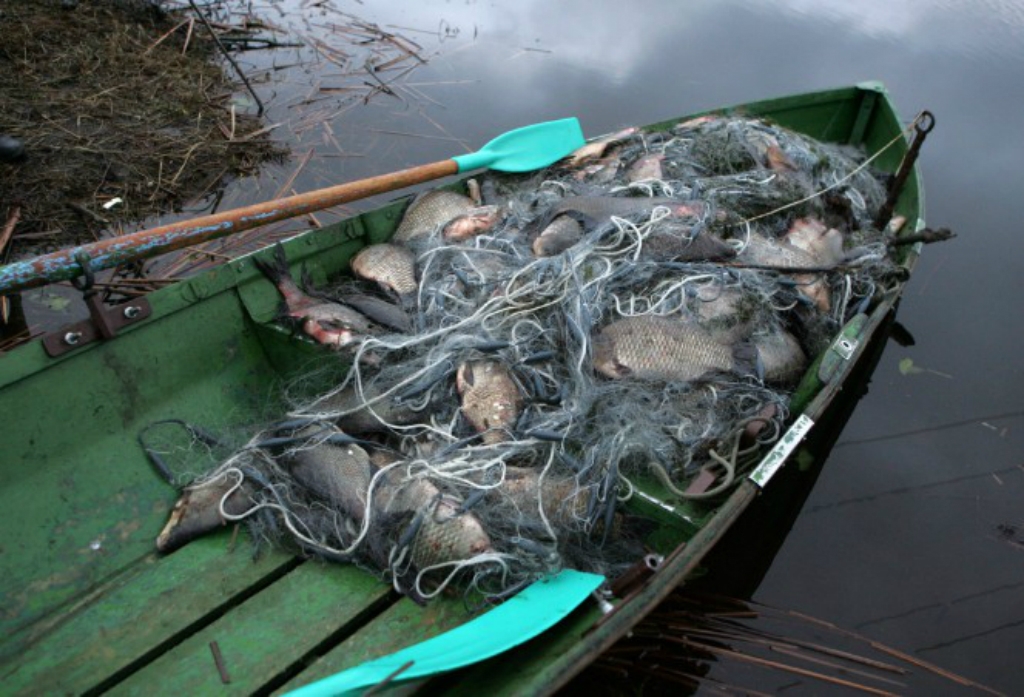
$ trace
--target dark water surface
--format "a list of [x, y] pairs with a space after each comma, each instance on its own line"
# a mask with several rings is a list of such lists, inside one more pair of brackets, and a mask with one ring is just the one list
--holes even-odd
[[242, 64], [266, 78], [258, 87], [271, 106], [268, 119], [282, 124], [275, 135], [293, 142], [293, 161], [228, 191], [224, 207], [260, 200], [275, 192], [308, 150], [314, 153], [293, 184], [298, 191], [458, 154], [511, 127], [577, 114], [588, 136], [729, 104], [873, 80], [885, 82], [905, 120], [928, 108], [938, 120], [922, 154], [928, 223], [954, 229], [957, 240], [927, 247], [900, 307], [899, 319], [917, 340], [913, 347], [887, 346], [867, 394], [845, 429], [804, 509], [752, 598], [826, 619], [1011, 694], [1024, 694], [1024, 382], [1021, 318], [1024, 192], [1024, 5], [1006, 0], [925, 2], [788, 0], [781, 2], [611, 2], [534, 0], [502, 3], [462, 1], [336, 2], [319, 9], [295, 2], [251, 3], [256, 13], [331, 44], [337, 35], [327, 25], [350, 20], [329, 8], [339, 8], [417, 41], [427, 62], [401, 78], [393, 96], [378, 93], [366, 105], [322, 88], [346, 84], [339, 66], [302, 48], [244, 54]]
[[[806, 505], [753, 598], [831, 621], [1011, 694], [1024, 694], [1024, 388], [1021, 316], [1024, 196], [1024, 5], [999, 0], [984, 2], [769, 2], [436, 2], [334, 4], [419, 42], [430, 61], [401, 79], [411, 87], [351, 108], [329, 120], [339, 146], [365, 157], [313, 157], [295, 184], [298, 190], [456, 154], [477, 145], [510, 127], [577, 114], [588, 136], [729, 104], [876, 79], [885, 83], [906, 120], [926, 107], [938, 120], [923, 152], [927, 221], [959, 233], [955, 241], [926, 248], [899, 310], [899, 319], [917, 340], [913, 347], [887, 346], [866, 396], [846, 427]], [[324, 61], [310, 69], [273, 71], [271, 121], [286, 120], [281, 136], [320, 108], [328, 119], [333, 102], [298, 105], [314, 85], [330, 85], [337, 67]], [[338, 153], [315, 124], [296, 134], [295, 152]], [[342, 17], [305, 10], [282, 17], [314, 35]], [[285, 52], [247, 57], [280, 66], [291, 62]], [[424, 134], [413, 138], [383, 131]]]

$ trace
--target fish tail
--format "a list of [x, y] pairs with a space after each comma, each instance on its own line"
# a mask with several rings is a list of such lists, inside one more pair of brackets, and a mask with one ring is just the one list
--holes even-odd
[[273, 261], [268, 261], [257, 257], [253, 258], [254, 263], [269, 280], [276, 285], [283, 296], [286, 308], [290, 308], [305, 297], [295, 282], [290, 271], [285, 253], [282, 244], [275, 244]]

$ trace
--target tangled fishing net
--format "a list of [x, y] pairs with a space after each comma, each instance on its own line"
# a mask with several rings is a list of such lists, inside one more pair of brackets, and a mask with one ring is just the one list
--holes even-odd
[[[809, 362], [852, 315], [865, 310], [896, 269], [886, 255], [885, 234], [870, 225], [886, 194], [880, 179], [863, 166], [863, 153], [819, 142], [756, 119], [707, 117], [651, 134], [631, 129], [590, 148], [589, 155], [531, 175], [487, 175], [480, 188], [503, 215], [478, 235], [457, 241], [444, 231], [444, 218], [406, 244], [416, 252], [417, 292], [402, 305], [411, 316], [412, 331], [371, 333], [349, 346], [351, 362], [330, 361], [291, 384], [286, 396], [291, 410], [229, 454], [189, 490], [213, 489], [222, 520], [245, 520], [256, 537], [329, 559], [357, 563], [387, 576], [398, 590], [423, 600], [458, 584], [497, 598], [564, 566], [616, 576], [643, 554], [643, 537], [653, 527], [629, 504], [639, 488], [657, 487], [668, 500], [695, 508], [725, 496], [782, 434], [792, 393]], [[537, 239], [550, 240], [558, 228], [572, 233], [556, 253], [537, 257]], [[337, 297], [352, 289], [350, 278], [334, 289]]]

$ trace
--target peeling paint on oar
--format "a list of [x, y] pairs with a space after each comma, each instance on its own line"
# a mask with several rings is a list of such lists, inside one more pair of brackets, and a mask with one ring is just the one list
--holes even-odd
[[479, 151], [428, 164], [314, 191], [95, 242], [0, 267], [0, 293], [34, 287], [79, 276], [84, 272], [77, 258], [85, 257], [93, 271], [111, 268], [125, 262], [148, 258], [274, 222], [376, 195], [484, 167], [505, 172], [526, 172], [550, 165], [583, 145], [585, 141], [577, 118], [569, 118], [530, 125], [504, 133], [483, 146]]

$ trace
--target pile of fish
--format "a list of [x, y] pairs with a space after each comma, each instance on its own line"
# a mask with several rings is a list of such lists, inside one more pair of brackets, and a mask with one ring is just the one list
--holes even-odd
[[641, 556], [644, 525], [627, 503], [639, 485], [658, 488], [670, 499], [707, 500], [724, 495], [783, 430], [790, 395], [813, 357], [850, 316], [867, 308], [896, 268], [886, 255], [886, 234], [870, 225], [885, 196], [884, 186], [855, 150], [823, 144], [754, 118], [708, 116], [657, 133], [630, 129], [596, 140], [549, 169], [526, 175], [487, 174], [462, 192], [438, 189], [412, 199], [390, 243], [367, 246], [351, 260], [352, 277], [313, 295], [295, 284], [281, 247], [259, 265], [283, 294], [282, 322], [343, 354], [296, 382], [288, 393], [291, 409], [185, 490], [157, 544], [166, 552], [227, 521], [246, 520], [256, 535], [332, 560], [357, 562], [389, 577], [397, 589], [417, 599], [430, 598], [455, 581], [494, 597], [565, 565], [615, 576]]

